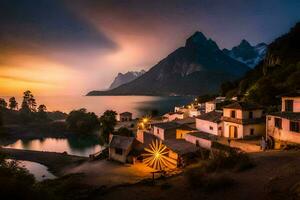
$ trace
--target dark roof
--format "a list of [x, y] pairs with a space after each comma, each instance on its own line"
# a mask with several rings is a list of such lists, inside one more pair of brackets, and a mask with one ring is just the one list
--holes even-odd
[[196, 130], [193, 126], [192, 128], [191, 125], [187, 124], [183, 124], [181, 125], [176, 129], [185, 130], [191, 131]]
[[153, 126], [164, 129], [175, 129], [179, 127], [181, 125], [175, 122], [165, 122], [163, 123], [159, 123], [153, 124]]
[[224, 108], [236, 109], [247, 110], [251, 110], [262, 109], [263, 107], [257, 104], [252, 103], [248, 102], [237, 102], [230, 104], [223, 107]]
[[129, 137], [117, 135], [113, 135], [112, 139], [109, 145], [109, 147], [114, 148], [118, 148], [126, 150], [127, 149], [132, 145], [135, 138], [133, 137]]
[[192, 132], [187, 134], [198, 138], [199, 138], [208, 140], [215, 141], [219, 138], [215, 135], [200, 131], [196, 132]]
[[170, 112], [165, 114], [173, 115], [176, 114], [180, 114], [180, 115], [185, 113], [178, 111], [176, 112]]
[[120, 115], [132, 115], [132, 113], [128, 112], [122, 112], [124, 113], [120, 113]]
[[280, 95], [280, 97], [300, 97], [300, 90], [296, 90], [298, 91], [295, 91], [287, 93]]
[[199, 119], [212, 122], [217, 123], [221, 122], [221, 119], [223, 114], [222, 112], [212, 111], [211, 112], [205, 113], [197, 117]]
[[267, 115], [270, 115], [275, 116], [287, 119], [296, 121], [300, 121], [300, 112], [277, 112], [275, 113], [271, 113]]
[[164, 144], [173, 151], [179, 154], [179, 155], [183, 155], [189, 153], [195, 152], [199, 150], [199, 148], [195, 145], [182, 139], [168, 139], [163, 141]]
[[195, 122], [195, 117], [186, 117], [188, 118], [174, 120], [176, 123], [181, 124], [194, 124]]

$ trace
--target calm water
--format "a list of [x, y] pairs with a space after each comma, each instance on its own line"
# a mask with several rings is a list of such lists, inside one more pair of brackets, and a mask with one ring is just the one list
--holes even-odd
[[94, 139], [88, 138], [82, 139], [84, 138], [62, 139], [47, 138], [42, 140], [34, 139], [36, 140], [25, 141], [19, 140], [12, 144], [6, 146], [4, 147], [11, 148], [20, 149], [31, 150], [42, 151], [57, 152], [59, 153], [66, 152], [71, 155], [76, 155], [80, 156], [87, 157], [91, 154], [98, 152], [103, 148], [99, 145], [99, 142]]
[[[52, 179], [57, 178], [50, 172], [49, 172], [47, 167], [38, 163], [29, 161], [18, 160], [18, 165], [27, 169], [30, 173], [34, 175], [34, 176], [37, 181], [41, 181], [47, 179]], [[9, 158], [8, 161], [11, 161]]]
[[[160, 114], [162, 114], [171, 111], [175, 105], [183, 105], [189, 103], [194, 97], [168, 97], [146, 96], [60, 96], [54, 97], [36, 96], [37, 104], [45, 104], [49, 111], [53, 111], [57, 110], [67, 112], [67, 113], [74, 109], [85, 108], [91, 112], [95, 112], [98, 116], [106, 110], [111, 109], [120, 112], [128, 111], [133, 113], [135, 117], [139, 117], [148, 113], [152, 110], [158, 110]], [[20, 97], [16, 97], [16, 98], [21, 106], [22, 98]], [[9, 97], [0, 97], [5, 98], [8, 102]]]

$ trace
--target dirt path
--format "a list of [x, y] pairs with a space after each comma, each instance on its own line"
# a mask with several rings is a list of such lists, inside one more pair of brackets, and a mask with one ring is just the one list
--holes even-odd
[[[258, 199], [256, 200], [265, 199], [269, 200], [278, 199], [298, 199], [290, 196], [291, 188], [295, 188], [295, 185], [300, 183], [300, 151], [292, 152], [279, 152], [274, 151], [270, 152], [265, 152], [250, 154], [254, 161], [255, 161], [256, 167], [247, 171], [241, 172], [227, 172], [229, 176], [233, 178], [236, 181], [235, 185], [227, 189], [215, 190], [208, 192], [204, 192], [201, 188], [197, 189], [190, 187], [187, 178], [184, 174], [168, 179], [157, 181], [156, 185], [152, 186], [148, 184], [141, 183], [129, 186], [123, 186], [117, 187], [112, 190], [108, 190], [106, 193], [96, 197], [95, 199], [118, 199], [129, 200], [133, 199], [138, 200], [178, 200], [190, 200], [209, 199], [216, 200], [220, 199], [224, 200], [228, 199], [233, 200], [238, 199], [249, 200]], [[299, 185], [298, 190], [300, 189], [300, 185]]]
[[138, 182], [146, 178], [151, 178], [151, 172], [154, 171], [153, 169], [148, 167], [141, 163], [137, 163], [134, 165], [126, 165], [115, 162], [114, 161], [100, 160], [101, 161], [86, 162], [80, 165], [66, 170], [64, 174], [75, 173], [84, 173], [85, 175], [83, 179], [83, 183], [95, 186], [100, 186], [104, 185], [107, 187], [111, 187], [116, 185], [129, 184], [133, 184]]
[[10, 158], [20, 160], [25, 160], [39, 163], [44, 165], [48, 167], [49, 171], [53, 173], [54, 175], [59, 176], [64, 175], [64, 172], [66, 168], [70, 168], [78, 165], [88, 160], [88, 158], [71, 155], [67, 155], [62, 153], [48, 152], [37, 151], [29, 150], [23, 150], [7, 148], [0, 148], [0, 152], [2, 152], [6, 154]]

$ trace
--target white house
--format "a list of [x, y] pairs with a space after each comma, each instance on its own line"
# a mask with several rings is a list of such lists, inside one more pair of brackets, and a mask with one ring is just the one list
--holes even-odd
[[213, 101], [209, 101], [205, 103], [205, 113], [207, 113], [215, 110], [216, 108], [216, 104], [214, 100]]
[[205, 132], [214, 135], [218, 136], [222, 136], [223, 130], [223, 123], [221, 119], [222, 119], [222, 112], [216, 111], [212, 111], [207, 113], [206, 113], [196, 117], [196, 129], [202, 132]]
[[268, 137], [270, 137], [276, 141], [281, 141], [300, 144], [300, 91], [295, 92], [287, 94], [281, 96], [282, 100], [282, 105], [281, 112], [271, 113], [267, 115], [266, 122], [266, 132]]
[[191, 132], [186, 134], [185, 139], [186, 141], [195, 144], [197, 146], [207, 149], [211, 149], [212, 143], [215, 141], [217, 141], [218, 137], [214, 135], [204, 132]]
[[185, 114], [182, 112], [178, 111], [177, 112], [173, 112], [165, 113], [167, 114], [163, 115], [164, 121], [172, 121], [180, 119], [184, 119], [185, 118]]
[[265, 135], [265, 119], [262, 107], [258, 105], [246, 102], [236, 102], [229, 105], [223, 107], [223, 115], [222, 119], [224, 124], [224, 130], [223, 137], [233, 138], [237, 139], [238, 138], [244, 138], [245, 136], [260, 135]]

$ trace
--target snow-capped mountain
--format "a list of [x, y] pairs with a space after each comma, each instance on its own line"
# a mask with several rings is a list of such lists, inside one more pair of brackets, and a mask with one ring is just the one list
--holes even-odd
[[265, 58], [267, 49], [267, 45], [264, 43], [260, 43], [255, 46], [252, 46], [248, 41], [244, 40], [243, 39], [239, 45], [234, 47], [230, 50], [226, 49], [223, 49], [223, 52], [232, 58], [245, 64], [252, 68], [256, 66], [259, 62]]
[[113, 82], [111, 84], [109, 88], [109, 89], [113, 89], [119, 86], [134, 80], [142, 75], [147, 71], [144, 70], [140, 70], [142, 71], [130, 71], [126, 73], [122, 74], [124, 73], [118, 73], [118, 74], [115, 78]]

